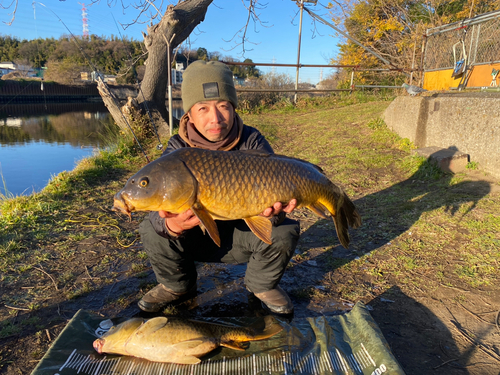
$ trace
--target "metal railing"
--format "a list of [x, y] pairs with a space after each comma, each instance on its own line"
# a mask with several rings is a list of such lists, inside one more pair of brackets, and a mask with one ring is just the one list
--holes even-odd
[[458, 61], [465, 58], [467, 66], [474, 65], [498, 62], [500, 61], [500, 10], [479, 15], [473, 18], [458, 22], [437, 27], [427, 30], [425, 37], [426, 40], [423, 66], [425, 71], [441, 70], [455, 68]]
[[358, 88], [362, 89], [369, 88], [384, 88], [397, 89], [402, 87], [400, 86], [382, 85], [355, 85], [355, 73], [360, 72], [371, 72], [382, 73], [401, 72], [401, 69], [397, 68], [365, 68], [358, 65], [346, 65], [324, 64], [291, 64], [269, 63], [247, 63], [221, 60], [220, 62], [228, 65], [243, 66], [263, 66], [272, 67], [305, 68], [333, 68], [350, 70], [350, 88], [342, 89], [329, 89], [315, 88], [301, 89], [296, 87], [294, 88], [267, 88], [237, 87], [237, 92], [275, 92], [306, 93], [317, 93], [340, 92], [352, 91]]

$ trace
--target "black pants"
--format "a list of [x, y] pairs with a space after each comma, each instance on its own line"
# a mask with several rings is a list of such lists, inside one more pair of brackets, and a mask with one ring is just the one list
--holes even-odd
[[196, 282], [197, 276], [195, 261], [204, 262], [218, 262], [234, 264], [248, 263], [245, 278], [245, 284], [252, 292], [257, 293], [267, 291], [276, 287], [283, 275], [287, 265], [293, 254], [299, 238], [300, 230], [299, 222], [287, 218], [281, 225], [272, 228], [272, 245], [268, 245], [256, 237], [250, 230], [243, 220], [227, 221], [216, 221], [221, 239], [221, 247], [217, 246], [206, 232], [204, 235], [200, 228], [196, 227], [186, 232], [182, 237], [175, 240], [170, 240], [158, 235], [147, 217], [140, 225], [139, 230], [144, 247], [156, 276], [158, 282], [175, 292], [181, 293], [190, 290]]

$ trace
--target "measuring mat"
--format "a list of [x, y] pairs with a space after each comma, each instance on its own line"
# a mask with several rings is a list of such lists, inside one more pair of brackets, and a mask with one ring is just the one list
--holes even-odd
[[[250, 342], [249, 348], [244, 352], [223, 348], [219, 348], [202, 357], [202, 363], [195, 365], [185, 365], [153, 362], [133, 357], [110, 355], [101, 355], [94, 351], [92, 344], [95, 339], [106, 331], [113, 324], [119, 323], [119, 319], [106, 320], [82, 310], [78, 311], [65, 328], [35, 369], [31, 375], [171, 375], [261, 375], [296, 374], [300, 375], [321, 374], [353, 374], [358, 375], [405, 374], [391, 352], [380, 330], [363, 303], [357, 303], [349, 313], [335, 316], [295, 319], [290, 323], [278, 319], [284, 330], [278, 334], [266, 340]], [[203, 321], [234, 326], [247, 326], [263, 318], [204, 318]]]

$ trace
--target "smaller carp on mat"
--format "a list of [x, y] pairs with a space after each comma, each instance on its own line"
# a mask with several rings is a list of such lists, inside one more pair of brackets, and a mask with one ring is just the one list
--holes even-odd
[[120, 354], [142, 358], [157, 362], [168, 362], [182, 364], [197, 364], [201, 362], [199, 358], [220, 346], [226, 347], [237, 350], [245, 350], [249, 341], [262, 340], [275, 335], [284, 329], [273, 316], [269, 315], [262, 320], [249, 327], [236, 327], [213, 323], [177, 318], [158, 317], [147, 320], [140, 318], [133, 318], [113, 327], [100, 338], [94, 341], [93, 346], [98, 353]]
[[124, 188], [114, 196], [114, 208], [129, 215], [133, 211], [157, 211], [162, 210], [177, 214], [191, 209], [201, 222], [200, 227], [207, 231], [216, 244], [220, 246], [220, 238], [215, 220], [230, 220], [243, 219], [254, 234], [266, 243], [271, 244], [272, 225], [269, 219], [260, 215], [267, 208], [278, 202], [286, 204], [292, 199], [297, 199], [297, 207], [306, 207], [322, 218], [332, 216], [340, 243], [347, 249], [349, 242], [348, 226], [355, 228], [361, 224], [361, 219], [354, 205], [344, 191], [329, 180], [319, 167], [306, 161], [256, 150], [240, 151], [212, 151], [194, 148], [182, 148], [171, 152], [148, 164], [128, 180]]

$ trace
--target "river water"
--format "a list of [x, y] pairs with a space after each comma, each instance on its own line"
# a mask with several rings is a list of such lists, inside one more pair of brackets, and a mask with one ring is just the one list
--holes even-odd
[[[116, 139], [116, 127], [105, 106], [101, 103], [54, 103], [40, 104], [29, 104], [0, 105], [0, 196], [25, 195], [40, 191], [52, 177], [63, 171], [71, 171], [81, 159], [90, 156], [93, 152], [113, 144]], [[174, 107], [174, 116], [178, 118], [180, 109], [180, 100], [178, 105]]]

